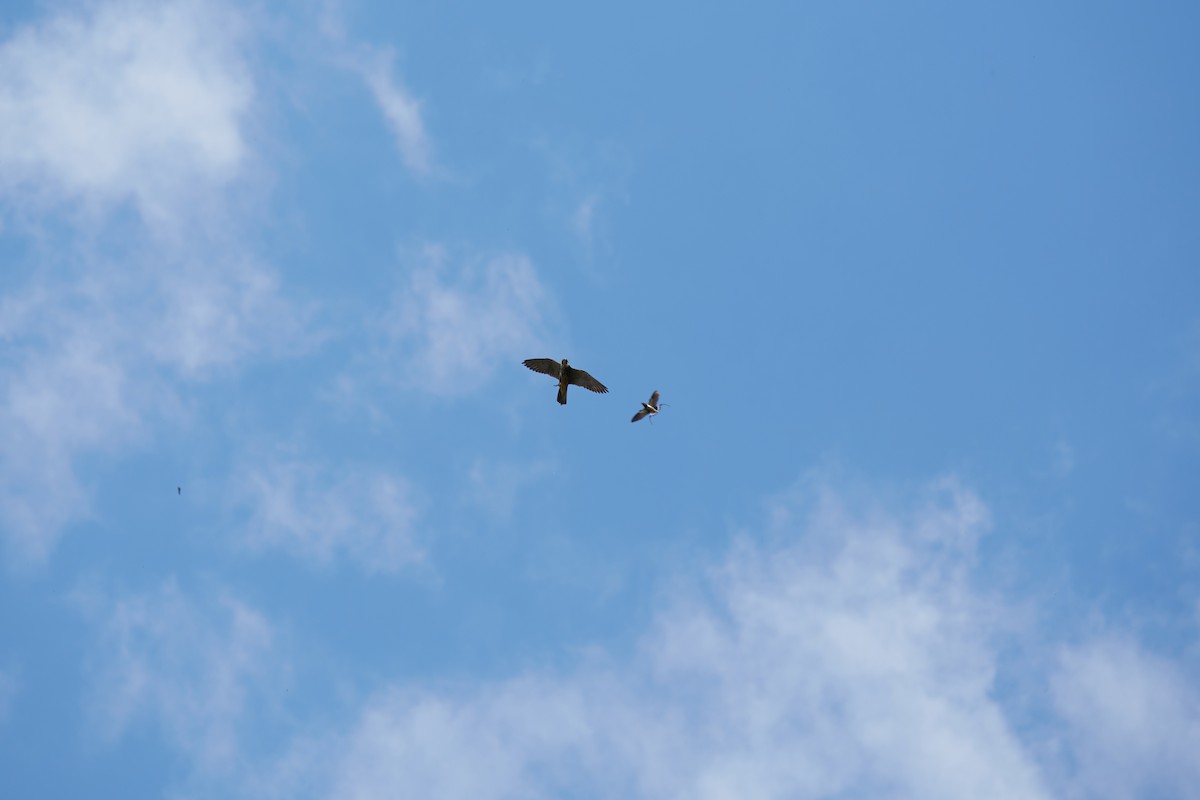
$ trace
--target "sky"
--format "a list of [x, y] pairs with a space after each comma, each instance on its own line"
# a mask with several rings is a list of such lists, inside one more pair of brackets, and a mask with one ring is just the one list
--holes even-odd
[[[461, 3], [10, 0], [0, 6], [0, 794], [7, 798], [884, 798], [1200, 798], [1200, 140], [1200, 8], [1181, 2], [841, 3]], [[555, 403], [555, 380], [523, 368], [524, 358], [567, 358], [610, 388]], [[651, 420], [628, 422], [654, 389], [667, 405]]]

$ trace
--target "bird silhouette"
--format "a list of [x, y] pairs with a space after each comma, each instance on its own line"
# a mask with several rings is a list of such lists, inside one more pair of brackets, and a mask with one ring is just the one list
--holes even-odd
[[648, 402], [642, 402], [642, 409], [638, 410], [632, 418], [630, 422], [636, 422], [648, 416], [652, 417], [657, 414], [661, 409], [659, 402], [660, 393], [656, 389], [650, 397]]
[[594, 392], [601, 393], [607, 393], [609, 389], [585, 371], [569, 366], [567, 358], [562, 359], [561, 363], [548, 358], [526, 359], [523, 364], [531, 370], [554, 377], [559, 381], [558, 385], [557, 402], [564, 405], [567, 403], [567, 387], [571, 384], [577, 385]]

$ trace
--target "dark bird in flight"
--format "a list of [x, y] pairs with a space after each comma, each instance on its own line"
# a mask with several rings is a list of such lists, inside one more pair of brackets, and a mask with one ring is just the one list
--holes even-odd
[[177, 486], [177, 494], [181, 495], [181, 487], [179, 486]]
[[[642, 408], [635, 413], [630, 422], [636, 422], [648, 416], [652, 417], [660, 412], [661, 407], [659, 403], [660, 392], [656, 389], [650, 397], [648, 402], [642, 402]], [[660, 404], [664, 406], [667, 404]]]
[[526, 359], [523, 365], [532, 370], [556, 378], [559, 382], [558, 386], [557, 403], [565, 405], [567, 401], [567, 386], [573, 384], [598, 393], [607, 393], [609, 389], [586, 372], [569, 366], [568, 360], [564, 358], [560, 363], [548, 358]]

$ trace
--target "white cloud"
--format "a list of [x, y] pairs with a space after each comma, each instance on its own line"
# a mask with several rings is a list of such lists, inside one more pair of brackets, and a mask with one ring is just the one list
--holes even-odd
[[107, 304], [108, 292], [75, 291], [57, 285], [32, 290], [0, 304], [0, 339], [4, 339], [8, 355], [0, 364], [0, 437], [6, 444], [0, 456], [0, 517], [13, 559], [21, 563], [39, 562], [46, 557], [65, 523], [87, 512], [87, 496], [74, 475], [73, 460], [79, 453], [103, 451], [120, 442], [134, 441], [142, 434], [141, 406], [148, 399], [134, 390], [127, 357], [120, 344], [120, 328]]
[[296, 355], [313, 347], [319, 339], [309, 328], [313, 309], [285, 297], [277, 270], [239, 253], [214, 254], [211, 262], [175, 264], [173, 274], [147, 281], [157, 294], [155, 314], [140, 326], [147, 356], [164, 367], [188, 379], [201, 379], [256, 358]]
[[341, 468], [285, 457], [244, 467], [235, 478], [235, 490], [252, 509], [245, 545], [254, 550], [277, 549], [323, 567], [342, 557], [354, 562], [368, 572], [391, 573], [421, 561], [424, 556], [417, 529], [420, 502], [417, 490], [404, 478], [387, 472], [359, 467]]
[[182, 214], [199, 189], [221, 185], [237, 175], [248, 153], [242, 129], [253, 94], [252, 80], [238, 50], [245, 27], [238, 15], [222, 3], [184, 1], [157, 3], [131, 1], [80, 4], [36, 24], [21, 28], [0, 46], [0, 190], [17, 194], [24, 205], [33, 197], [63, 197], [91, 203], [132, 200], [147, 221], [164, 221]]
[[[30, 234], [27, 283], [12, 282], [0, 302], [0, 462], [0, 532], [15, 563], [38, 563], [47, 557], [65, 526], [89, 514], [89, 494], [77, 471], [81, 456], [121, 454], [147, 440], [155, 425], [179, 416], [187, 384], [224, 375], [253, 358], [293, 353], [312, 343], [304, 332], [307, 314], [283, 296], [276, 271], [251, 256], [224, 206], [238, 204], [235, 189], [251, 158], [245, 132], [255, 91], [243, 49], [252, 31], [240, 13], [225, 2], [117, 0], [68, 4], [0, 41], [0, 197], [27, 226], [14, 226], [14, 234]], [[105, 224], [85, 224], [74, 209], [82, 207]]]
[[611, 210], [623, 204], [628, 197], [628, 186], [633, 169], [632, 155], [615, 142], [598, 142], [584, 149], [548, 138], [539, 138], [532, 143], [533, 150], [544, 165], [547, 199], [543, 211], [573, 236], [588, 260], [611, 252]]
[[394, 76], [394, 56], [391, 51], [363, 48], [355, 62], [357, 70], [366, 83], [386, 120], [392, 132], [404, 163], [412, 171], [420, 175], [428, 175], [433, 169], [431, 146], [422, 115], [421, 105]]
[[[86, 601], [102, 632], [93, 651], [94, 716], [111, 739], [143, 719], [157, 724], [203, 780], [225, 786], [224, 795], [471, 798], [632, 797], [710, 800], [773, 798], [899, 798], [1196, 797], [1200, 696], [1188, 669], [1116, 636], [1062, 649], [1046, 692], [1002, 702], [996, 687], [1002, 652], [1015, 629], [1007, 609], [979, 589], [972, 571], [978, 538], [989, 529], [989, 512], [974, 494], [947, 480], [901, 508], [817, 486], [789, 493], [772, 506], [766, 532], [740, 538], [728, 556], [702, 577], [682, 576], [631, 654], [587, 652], [572, 666], [474, 682], [393, 683], [370, 695], [343, 726], [294, 728], [275, 759], [246, 746], [252, 709], [286, 667], [271, 626], [255, 611], [219, 592], [214, 600], [186, 596], [171, 582], [150, 593]], [[1023, 740], [1008, 718], [1005, 702], [1025, 706], [1032, 698], [1043, 705], [1034, 740]]]
[[[534, 673], [493, 683], [437, 689], [395, 685], [370, 700], [349, 732], [331, 738], [326, 796], [357, 798], [416, 796], [444, 798], [557, 797], [797, 798], [810, 797], [1029, 798], [1050, 797], [1034, 761], [1018, 741], [992, 694], [997, 649], [991, 608], [967, 583], [975, 539], [986, 525], [986, 509], [969, 493], [949, 483], [935, 490], [929, 504], [907, 514], [851, 512], [827, 492], [799, 525], [791, 522], [771, 534], [785, 543], [768, 549], [744, 540], [706, 582], [680, 594], [661, 612], [633, 659], [624, 662], [600, 658], [558, 673]], [[795, 517], [794, 505], [779, 519]]]
[[1200, 690], [1195, 671], [1186, 671], [1177, 663], [1148, 651], [1126, 638], [1112, 636], [1063, 650], [1051, 681], [1053, 702], [1067, 725], [1066, 743], [1078, 766], [1078, 781], [1086, 796], [1098, 798], [1157, 797], [1200, 798]]
[[552, 471], [551, 465], [544, 462], [518, 463], [491, 461], [479, 458], [473, 462], [468, 473], [467, 499], [486, 510], [495, 519], [506, 520], [511, 517], [518, 496], [529, 485], [537, 481]]
[[411, 271], [407, 284], [397, 295], [382, 324], [384, 338], [382, 358], [384, 366], [409, 387], [437, 395], [467, 394], [482, 385], [500, 364], [511, 365], [543, 349], [545, 321], [555, 313], [554, 304], [528, 258], [514, 254], [496, 256], [479, 263], [469, 263], [453, 274], [445, 262], [445, 255], [437, 248], [428, 248], [422, 263]]
[[167, 253], [168, 270], [138, 261], [116, 264], [97, 259], [87, 264], [90, 276], [48, 276], [0, 300], [0, 339], [6, 351], [0, 362], [0, 477], [0, 529], [15, 563], [35, 564], [47, 558], [64, 527], [89, 512], [88, 494], [76, 471], [81, 456], [127, 452], [145, 440], [153, 425], [179, 417], [181, 388], [196, 380], [210, 379], [253, 358], [289, 353], [303, 346], [304, 315], [282, 297], [274, 271], [250, 260], [230, 256], [196, 263]]
[[145, 719], [159, 728], [170, 745], [184, 753], [205, 773], [233, 774], [245, 759], [243, 729], [253, 712], [260, 711], [264, 696], [283, 685], [289, 667], [279, 659], [273, 628], [261, 614], [221, 591], [208, 598], [190, 597], [169, 580], [151, 592], [116, 596], [85, 590], [78, 595], [84, 611], [96, 622], [98, 634], [89, 658], [90, 714], [100, 736], [108, 742], [116, 742], [134, 725]]
[[1069, 477], [1073, 472], [1075, 468], [1075, 451], [1067, 441], [1059, 440], [1054, 447], [1052, 473], [1054, 477], [1062, 479]]
[[590, 245], [593, 239], [594, 233], [595, 218], [599, 200], [596, 194], [591, 194], [584, 198], [578, 205], [571, 219], [571, 225], [574, 231], [585, 243]]

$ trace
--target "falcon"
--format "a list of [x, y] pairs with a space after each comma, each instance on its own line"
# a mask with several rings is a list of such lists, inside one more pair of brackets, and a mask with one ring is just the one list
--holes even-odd
[[557, 402], [564, 405], [567, 403], [567, 386], [573, 384], [598, 393], [607, 393], [609, 389], [585, 371], [569, 366], [567, 358], [562, 359], [560, 363], [548, 358], [526, 359], [523, 364], [531, 370], [554, 377], [559, 381], [558, 385]]
[[660, 411], [659, 399], [660, 395], [659, 391], [655, 390], [650, 397], [648, 402], [642, 402], [642, 409], [638, 410], [632, 418], [630, 422], [636, 422], [648, 416], [652, 417]]

